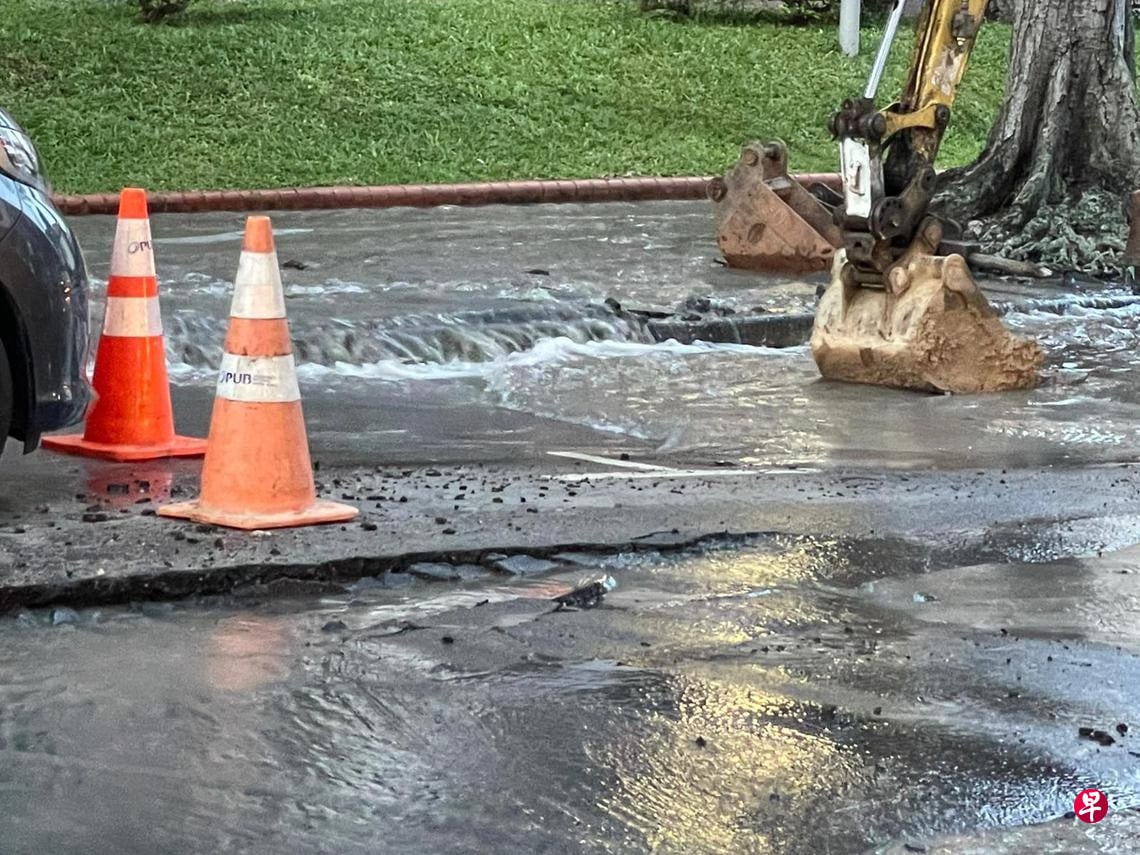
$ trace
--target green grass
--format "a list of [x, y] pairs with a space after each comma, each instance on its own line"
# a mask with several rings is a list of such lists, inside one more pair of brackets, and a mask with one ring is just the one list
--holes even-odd
[[[175, 25], [149, 26], [136, 23], [132, 4], [123, 0], [0, 0], [0, 99], [36, 140], [55, 188], [65, 192], [115, 191], [128, 183], [158, 189], [456, 181], [521, 178], [720, 173], [731, 166], [746, 139], [780, 137], [789, 144], [793, 171], [833, 170], [837, 157], [824, 125], [844, 97], [861, 93], [879, 32], [864, 30], [864, 55], [850, 60], [838, 53], [834, 29], [674, 22], [637, 13], [634, 0], [199, 0]], [[940, 159], [942, 165], [964, 163], [977, 154], [1000, 103], [1010, 29], [992, 24], [983, 29]], [[882, 92], [897, 92], [909, 52], [909, 33], [903, 34]]]

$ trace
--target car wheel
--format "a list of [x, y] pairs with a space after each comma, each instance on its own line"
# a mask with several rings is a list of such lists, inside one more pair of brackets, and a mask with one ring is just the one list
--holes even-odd
[[0, 341], [0, 452], [2, 452], [10, 430], [13, 408], [13, 389], [10, 364], [2, 341]]

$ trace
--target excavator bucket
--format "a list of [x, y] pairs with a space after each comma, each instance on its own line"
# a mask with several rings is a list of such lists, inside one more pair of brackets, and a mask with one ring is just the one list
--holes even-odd
[[819, 302], [811, 338], [811, 352], [823, 377], [828, 379], [931, 392], [952, 393], [994, 392], [1036, 387], [1045, 355], [1035, 342], [1009, 334], [972, 277], [963, 255], [935, 256], [941, 229], [925, 229], [887, 274], [885, 287], [871, 288], [856, 281], [854, 268], [847, 264], [845, 250], [838, 251], [831, 284]]
[[717, 226], [717, 243], [729, 267], [760, 271], [788, 273], [809, 273], [827, 270], [843, 240], [829, 210], [798, 182], [787, 174], [787, 147], [780, 141], [765, 143], [752, 142], [745, 146], [736, 165], [724, 178], [715, 178], [709, 183], [708, 194], [713, 203]]

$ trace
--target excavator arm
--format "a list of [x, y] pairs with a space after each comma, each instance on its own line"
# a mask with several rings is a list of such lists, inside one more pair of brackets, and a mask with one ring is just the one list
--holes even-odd
[[848, 263], [854, 266], [859, 282], [870, 284], [880, 280], [913, 241], [925, 217], [936, 186], [935, 159], [951, 115], [951, 108], [984, 17], [987, 0], [933, 0], [924, 5], [916, 29], [916, 38], [908, 78], [900, 99], [881, 111], [873, 104], [903, 11], [903, 0], [896, 0], [863, 99], [846, 101], [830, 122], [831, 135], [839, 141], [844, 198], [834, 214], [842, 229]]
[[899, 99], [880, 110], [875, 99], [902, 16], [904, 0], [896, 0], [863, 97], [845, 101], [828, 125], [840, 148], [842, 194], [820, 184], [789, 190], [786, 149], [780, 141], [747, 144], [734, 170], [708, 185], [717, 219], [717, 241], [730, 266], [761, 270], [804, 273], [831, 268], [832, 278], [817, 307], [811, 340], [812, 355], [822, 375], [828, 379], [929, 391], [972, 392], [1027, 388], [1036, 384], [1044, 355], [1035, 343], [1010, 336], [976, 284], [949, 226], [927, 212], [937, 184], [934, 163], [987, 6], [986, 0], [926, 0], [919, 16], [907, 80]]

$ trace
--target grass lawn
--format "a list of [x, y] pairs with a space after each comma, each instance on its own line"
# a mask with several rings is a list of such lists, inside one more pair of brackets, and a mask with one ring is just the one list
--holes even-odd
[[[36, 140], [55, 188], [64, 192], [114, 191], [129, 183], [159, 189], [457, 181], [516, 178], [713, 174], [730, 167], [746, 139], [780, 137], [790, 145], [793, 171], [834, 170], [838, 157], [824, 125], [845, 96], [861, 94], [880, 33], [865, 29], [863, 55], [851, 60], [838, 53], [835, 29], [677, 22], [638, 14], [635, 0], [200, 0], [174, 25], [140, 25], [128, 0], [0, 0], [0, 101]], [[939, 164], [964, 163], [978, 153], [1000, 102], [1009, 36], [1008, 26], [986, 25], [979, 39]], [[901, 36], [881, 95], [897, 93], [909, 54], [910, 32]]]

